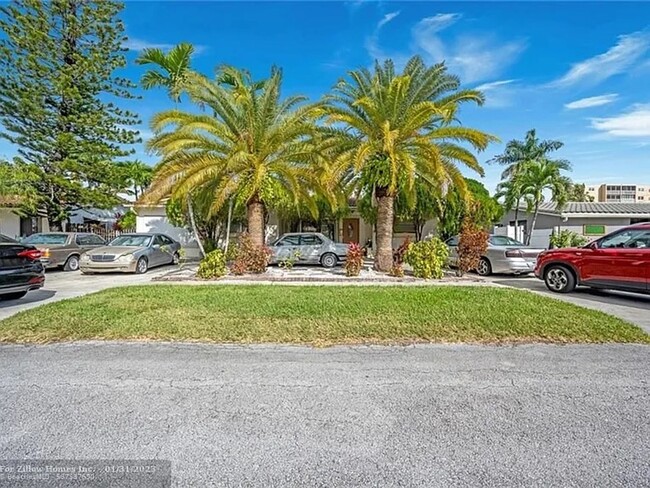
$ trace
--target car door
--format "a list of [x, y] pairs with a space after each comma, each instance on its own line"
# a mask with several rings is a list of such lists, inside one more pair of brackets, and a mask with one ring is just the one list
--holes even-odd
[[273, 247], [275, 261], [278, 262], [290, 258], [294, 253], [300, 249], [300, 235], [286, 235], [276, 242]]
[[587, 248], [576, 253], [580, 258], [579, 269], [582, 283], [593, 286], [638, 291], [644, 291], [648, 290], [650, 241], [650, 231], [640, 228], [627, 228], [607, 236], [593, 243]]
[[324, 242], [316, 235], [312, 234], [304, 234], [300, 236], [300, 261], [312, 264], [320, 263], [321, 251]]
[[449, 251], [449, 255], [447, 259], [447, 264], [450, 266], [457, 266], [458, 260], [458, 249], [459, 237], [455, 236], [450, 238], [445, 242], [448, 247]]
[[174, 245], [174, 241], [166, 235], [159, 235], [162, 242], [161, 250], [165, 254], [162, 256], [163, 260], [163, 264], [168, 264], [173, 262], [173, 258], [175, 250]]
[[149, 260], [149, 267], [158, 266], [166, 263], [170, 260], [168, 256], [164, 249], [164, 242], [161, 235], [156, 234], [153, 238], [151, 246], [151, 252]]

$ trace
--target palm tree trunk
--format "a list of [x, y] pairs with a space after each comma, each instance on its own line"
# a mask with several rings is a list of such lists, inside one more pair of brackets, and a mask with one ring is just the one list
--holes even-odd
[[264, 204], [260, 201], [258, 196], [254, 196], [247, 204], [248, 232], [254, 245], [261, 247], [265, 245], [264, 232]]
[[387, 188], [383, 187], [376, 187], [375, 192], [377, 203], [377, 247], [375, 259], [375, 269], [379, 271], [387, 272], [391, 269], [393, 261], [392, 240], [393, 228], [394, 200], [394, 196], [388, 194]]
[[205, 257], [205, 251], [200, 238], [197, 227], [191, 199], [191, 194], [188, 194], [187, 198], [188, 212], [190, 220], [190, 224], [192, 228], [192, 231], [196, 240], [202, 257]]
[[525, 245], [530, 245], [532, 234], [535, 228], [536, 222], [538, 215], [539, 205], [539, 201], [536, 201], [535, 206], [533, 217], [531, 224], [531, 228], [527, 236]]
[[519, 205], [519, 201], [518, 199], [514, 212], [514, 218], [515, 222], [514, 229], [514, 239], [518, 241], [518, 225]]
[[230, 236], [231, 228], [232, 213], [233, 207], [233, 199], [231, 198], [229, 202], [229, 203], [226, 232], [225, 241], [225, 251], [227, 252], [229, 244], [229, 240]]

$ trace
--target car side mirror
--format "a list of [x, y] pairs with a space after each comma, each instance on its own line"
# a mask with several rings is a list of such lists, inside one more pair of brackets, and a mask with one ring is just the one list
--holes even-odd
[[598, 241], [593, 241], [589, 243], [584, 247], [594, 250], [596, 250], [599, 248]]

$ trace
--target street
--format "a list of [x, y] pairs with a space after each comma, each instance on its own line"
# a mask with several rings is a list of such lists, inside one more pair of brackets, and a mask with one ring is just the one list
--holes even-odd
[[208, 345], [133, 343], [80, 343], [38, 346], [0, 345], [0, 459], [155, 459], [171, 461], [175, 486], [650, 486], [650, 387], [650, 347], [633, 345], [571, 346], [531, 345], [507, 347], [457, 345], [400, 347], [339, 347], [323, 349], [270, 346], [243, 347]]

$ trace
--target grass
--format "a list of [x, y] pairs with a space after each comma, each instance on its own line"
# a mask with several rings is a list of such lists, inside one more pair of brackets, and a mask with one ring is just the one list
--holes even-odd
[[54, 303], [20, 313], [0, 322], [0, 342], [44, 342], [98, 339], [127, 340], [203, 341], [229, 343], [305, 343], [319, 345], [350, 343], [462, 342], [627, 342], [650, 343], [650, 337], [637, 327], [605, 314], [523, 291], [485, 287], [368, 287], [220, 286], [186, 286], [163, 285], [116, 288], [79, 298]]

